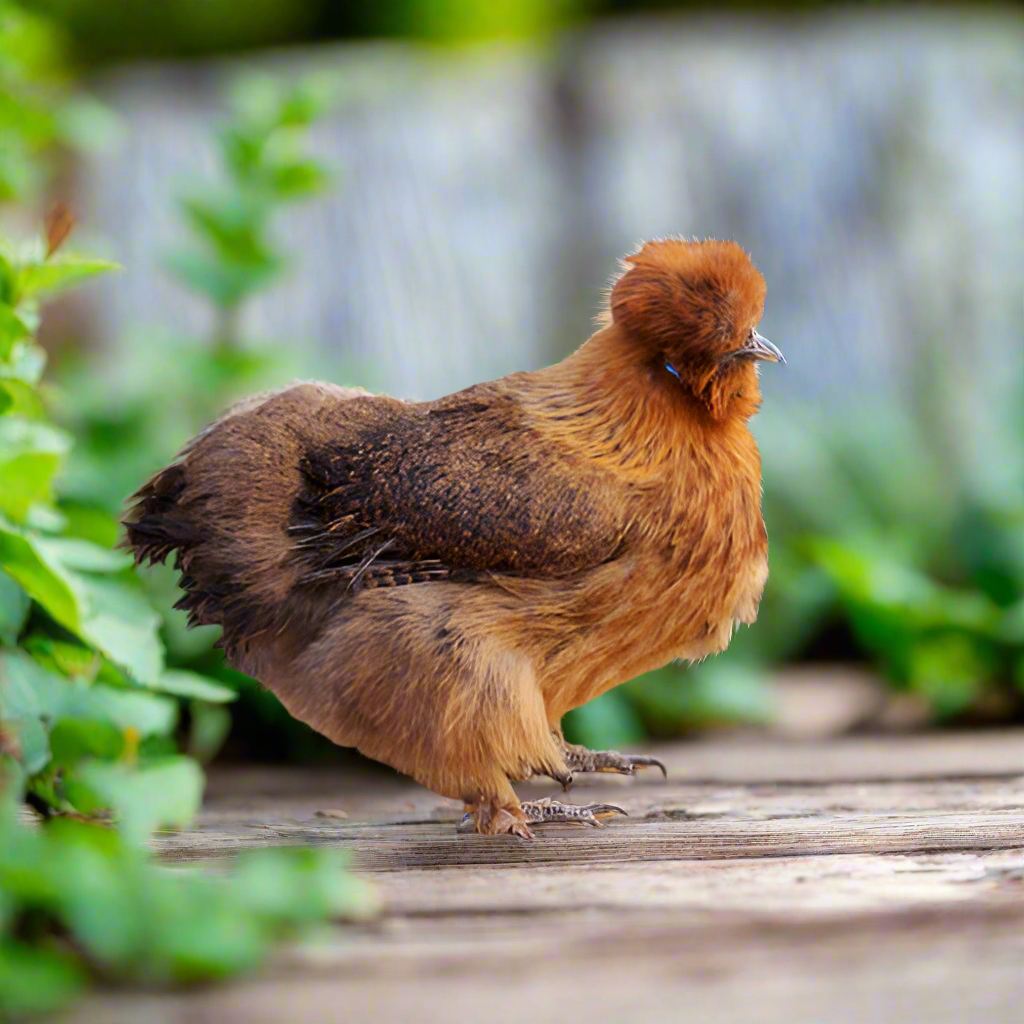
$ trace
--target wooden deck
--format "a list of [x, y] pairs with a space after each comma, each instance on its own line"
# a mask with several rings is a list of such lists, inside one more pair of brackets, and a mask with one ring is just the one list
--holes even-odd
[[[571, 826], [545, 826], [532, 844], [455, 832], [461, 809], [396, 776], [235, 769], [215, 775], [198, 830], [160, 839], [161, 854], [169, 861], [209, 861], [260, 843], [335, 843], [348, 848], [385, 900], [385, 915], [371, 926], [338, 926], [319, 944], [285, 951], [262, 974], [234, 984], [185, 994], [101, 994], [67, 1019], [75, 1024], [252, 1024], [313, 1021], [432, 1022], [708, 1021], [809, 1022], [1024, 1022], [1024, 730], [987, 733], [843, 739], [798, 744], [749, 739], [688, 744], [659, 750], [670, 776], [582, 778], [569, 798], [619, 802], [630, 814], [600, 830]], [[554, 784], [531, 783], [522, 790], [533, 797], [556, 793]]]

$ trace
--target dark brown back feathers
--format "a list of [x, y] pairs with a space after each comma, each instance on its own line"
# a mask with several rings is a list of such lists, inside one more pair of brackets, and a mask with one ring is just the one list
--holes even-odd
[[189, 611], [192, 622], [222, 624], [227, 647], [287, 624], [308, 638], [337, 604], [360, 590], [451, 579], [469, 583], [495, 573], [549, 578], [571, 575], [616, 556], [627, 534], [606, 494], [612, 482], [581, 458], [553, 448], [524, 425], [517, 401], [499, 382], [478, 386], [432, 403], [412, 403], [315, 384], [298, 385], [233, 411], [190, 443], [178, 460], [139, 490], [126, 520], [127, 542], [138, 561], [163, 561], [174, 550], [185, 594], [178, 606]]

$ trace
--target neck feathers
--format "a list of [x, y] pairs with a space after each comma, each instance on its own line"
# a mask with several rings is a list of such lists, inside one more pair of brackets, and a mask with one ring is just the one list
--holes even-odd
[[585, 455], [635, 475], [639, 479], [660, 476], [664, 467], [681, 457], [690, 458], [715, 436], [724, 441], [737, 427], [751, 440], [743, 424], [760, 402], [755, 371], [745, 386], [751, 389], [739, 398], [710, 375], [698, 391], [663, 365], [638, 359], [637, 349], [614, 323], [599, 330], [581, 348], [560, 363], [529, 375], [523, 398], [539, 428]]

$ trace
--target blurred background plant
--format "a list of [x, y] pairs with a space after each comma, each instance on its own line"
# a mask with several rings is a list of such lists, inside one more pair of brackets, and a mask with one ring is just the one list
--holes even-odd
[[[659, 27], [602, 30], [601, 15], [673, 9], [679, 26], [693, 5], [627, 3], [486, 4], [471, 0], [354, 5], [260, 2], [241, 18], [232, 4], [177, 2], [161, 5], [41, 0], [30, 6], [58, 18], [80, 63], [90, 71], [124, 59], [230, 53], [264, 45], [390, 36], [431, 42], [422, 72], [420, 51], [310, 52], [253, 59], [267, 67], [348, 64], [352, 80], [369, 80], [368, 99], [331, 106], [331, 78], [316, 74], [286, 88], [263, 74], [238, 81], [214, 139], [219, 180], [199, 189], [194, 170], [174, 217], [153, 198], [157, 167], [210, 124], [203, 112], [230, 71], [217, 63], [183, 85], [183, 72], [166, 65], [157, 80], [116, 70], [105, 92], [124, 101], [136, 153], [112, 167], [145, 199], [145, 218], [188, 236], [163, 262], [185, 291], [167, 294], [135, 277], [146, 296], [180, 296], [184, 324], [200, 299], [212, 313], [208, 334], [197, 341], [184, 328], [129, 325], [117, 343], [61, 348], [56, 412], [77, 441], [59, 483], [59, 507], [76, 536], [109, 545], [123, 497], [234, 397], [316, 371], [347, 383], [374, 385], [378, 371], [401, 388], [424, 366], [439, 367], [424, 388], [469, 383], [455, 338], [473, 334], [481, 375], [559, 356], [580, 336], [614, 249], [594, 264], [594, 221], [628, 222], [623, 198], [601, 193], [603, 166], [627, 181], [633, 223], [680, 230], [662, 180], [676, 176], [675, 140], [688, 133], [686, 151], [708, 153], [695, 209], [707, 209], [714, 234], [748, 221], [751, 250], [769, 264], [769, 319], [788, 298], [787, 314], [806, 357], [820, 335], [841, 335], [839, 305], [881, 276], [900, 240], [877, 225], [908, 224], [912, 292], [869, 293], [911, 311], [946, 282], [933, 237], [938, 206], [955, 229], [965, 214], [938, 199], [941, 180], [965, 181], [978, 169], [954, 164], [921, 133], [921, 114], [936, 107], [926, 79], [890, 96], [867, 65], [856, 117], [810, 104], [806, 85], [797, 91], [807, 133], [795, 163], [760, 145], [756, 99], [768, 85], [764, 68], [749, 94], [728, 47], [751, 46], [755, 27], [769, 46], [789, 46], [801, 73], [814, 73], [817, 35], [843, 31], [808, 7], [799, 26], [752, 19], [707, 29], [716, 57], [702, 53], [695, 107], [712, 109], [716, 69], [729, 74], [736, 145], [708, 118], [680, 126], [651, 99], [644, 117], [616, 120], [629, 105], [615, 62], [646, 89], [634, 67], [676, 68], [683, 43]], [[995, 324], [904, 318], [897, 336], [845, 335], [841, 367], [790, 356], [790, 392], [773, 377], [754, 429], [762, 445], [772, 573], [757, 628], [741, 631], [727, 654], [696, 667], [670, 666], [609, 693], [566, 719], [570, 737], [601, 747], [727, 725], [770, 725], [777, 711], [773, 683], [782, 666], [842, 663], [868, 668], [883, 685], [842, 727], [885, 727], [896, 704], [913, 725], [1018, 721], [1024, 711], [1024, 389], [1010, 348], [999, 396], [976, 344], [982, 398], [966, 408], [954, 337], [999, 340], [1003, 294], [1019, 294], [1020, 272], [1002, 260], [1007, 289], [958, 251], [949, 263], [964, 288], [948, 301], [967, 309], [971, 279], [995, 311]], [[507, 132], [529, 155], [518, 171], [494, 173], [504, 190], [548, 159], [562, 198], [549, 278], [531, 297], [550, 287], [567, 314], [531, 349], [537, 326], [509, 301], [506, 281], [475, 291], [451, 277], [478, 235], [512, 253], [516, 267], [533, 260], [519, 221], [480, 198], [492, 181], [450, 161], [486, 162], [505, 150], [489, 141]], [[210, 629], [185, 633], [170, 570], [144, 574], [171, 667], [202, 674], [239, 691], [229, 752], [290, 760], [323, 756], [326, 746], [282, 712], [271, 695], [221, 665]], [[465, 124], [431, 120], [423, 95], [437, 66], [442, 90], [469, 80], [502, 97], [527, 83], [523, 122], [544, 121], [537, 133], [473, 110]], [[998, 58], [987, 31], [1018, 39], [1020, 19], [993, 6], [989, 19], [932, 22], [944, 80], [957, 81], [967, 60], [950, 40], [978, 38]], [[336, 142], [355, 175], [374, 180], [371, 238], [345, 210], [357, 203], [347, 187], [331, 194], [319, 154]], [[294, 290], [280, 290], [288, 230], [269, 230], [285, 203], [319, 199], [291, 247], [304, 257]], [[970, 119], [1003, 117], [1019, 97], [1020, 81], [993, 75], [988, 93], [972, 78]], [[1008, 181], [992, 223], [1020, 208], [1019, 151], [1004, 141], [984, 157]], [[427, 195], [379, 170], [403, 146], [415, 163], [437, 168], [438, 191]], [[822, 228], [817, 195], [791, 182], [835, 181], [846, 235]], [[824, 253], [866, 253], [867, 276], [828, 281]], [[898, 46], [904, 26], [894, 18], [837, 62]], [[209, 755], [228, 726], [224, 711], [196, 705]], [[290, 323], [315, 324], [328, 338], [323, 348], [272, 333]], [[401, 306], [389, 322], [355, 311], [348, 297], [368, 285], [370, 306]], [[504, 362], [490, 362], [494, 332], [531, 338]], [[781, 208], [787, 249], [748, 211]], [[405, 309], [442, 291], [437, 328]], [[877, 349], [903, 343], [908, 372], [892, 375]], [[850, 400], [835, 402], [824, 387], [849, 369]], [[430, 207], [469, 221], [430, 231]], [[807, 279], [821, 270], [823, 298], [803, 300]], [[322, 305], [297, 309], [301, 287], [323, 293]], [[858, 155], [837, 169], [820, 155], [849, 149]], [[552, 183], [544, 177], [529, 180], [534, 207]], [[882, 368], [872, 378], [856, 368], [873, 357]], [[662, 93], [685, 88], [659, 70]], [[393, 323], [395, 337], [380, 338], [373, 325]], [[858, 130], [857, 146], [828, 133]], [[452, 352], [441, 352], [434, 337], [452, 338]], [[450, 93], [428, 99], [444, 113]], [[500, 70], [472, 78], [487, 60]], [[395, 212], [383, 227], [373, 219], [382, 210]], [[651, 173], [633, 157], [661, 161]], [[633, 48], [652, 59], [624, 61]], [[52, 133], [35, 150], [50, 154]], [[790, 310], [807, 305], [807, 323]], [[791, 102], [788, 77], [778, 93]]]

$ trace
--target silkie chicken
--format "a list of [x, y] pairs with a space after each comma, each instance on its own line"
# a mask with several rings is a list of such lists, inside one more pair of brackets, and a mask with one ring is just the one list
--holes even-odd
[[560, 723], [567, 711], [642, 673], [677, 659], [695, 660], [725, 649], [736, 624], [754, 622], [768, 570], [758, 448], [746, 424], [760, 404], [758, 361], [783, 361], [780, 351], [756, 332], [767, 293], [763, 277], [733, 241], [651, 241], [625, 260], [598, 331], [564, 361], [535, 372], [519, 372], [430, 402], [411, 402], [325, 383], [300, 383], [242, 401], [200, 434], [134, 495], [125, 526], [136, 561], [162, 562], [174, 551], [191, 624], [220, 624], [227, 660], [271, 689], [292, 714], [333, 740], [408, 774], [440, 795], [463, 800], [478, 832], [532, 838], [531, 825], [559, 820], [596, 824], [619, 807], [519, 800], [511, 783], [542, 773], [569, 787], [575, 773], [662, 767], [654, 758], [591, 751], [564, 741]]

